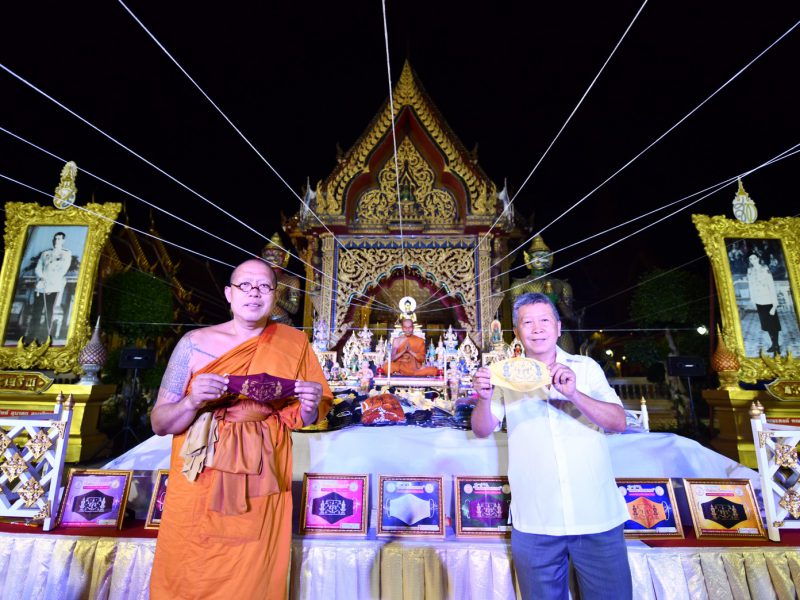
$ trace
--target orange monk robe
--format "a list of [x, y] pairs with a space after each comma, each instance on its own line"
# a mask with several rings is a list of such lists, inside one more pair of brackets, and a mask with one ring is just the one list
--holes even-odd
[[[151, 598], [222, 599], [238, 598], [285, 599], [290, 554], [292, 502], [291, 493], [292, 474], [291, 429], [303, 427], [298, 400], [289, 397], [273, 407], [243, 399], [230, 408], [220, 410], [219, 435], [211, 467], [206, 467], [192, 483], [182, 474], [183, 459], [180, 453], [186, 433], [174, 436], [166, 501], [158, 536], [151, 578]], [[283, 378], [320, 382], [323, 386], [323, 399], [319, 407], [320, 420], [326, 416], [332, 397], [317, 359], [303, 333], [282, 324], [270, 324], [261, 335], [238, 346], [199, 371], [232, 374], [254, 374], [265, 372]]]
[[[407, 376], [435, 376], [437, 372], [436, 367], [424, 366], [425, 356], [426, 352], [425, 343], [423, 339], [415, 335], [410, 336], [402, 335], [394, 340], [392, 347], [396, 349], [395, 354], [407, 347], [410, 351], [405, 353], [396, 360], [391, 360], [391, 365], [392, 375], [397, 374]], [[388, 373], [389, 365], [388, 361], [383, 366], [384, 372]]]

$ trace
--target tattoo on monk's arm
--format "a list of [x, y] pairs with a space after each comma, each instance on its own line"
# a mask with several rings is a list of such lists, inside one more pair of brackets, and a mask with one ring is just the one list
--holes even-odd
[[192, 355], [196, 352], [214, 358], [218, 357], [199, 348], [192, 340], [192, 334], [191, 332], [182, 337], [174, 349], [161, 383], [161, 390], [175, 395], [179, 398], [183, 397], [186, 385], [191, 375], [190, 367], [189, 367]]
[[185, 389], [186, 383], [190, 375], [189, 366], [193, 348], [193, 345], [190, 339], [190, 334], [187, 334], [178, 342], [171, 356], [167, 367], [164, 373], [161, 384], [161, 389], [182, 398]]

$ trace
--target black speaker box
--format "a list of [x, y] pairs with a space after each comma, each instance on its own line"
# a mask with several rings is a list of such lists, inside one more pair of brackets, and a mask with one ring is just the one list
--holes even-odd
[[124, 369], [149, 369], [154, 367], [155, 363], [155, 350], [150, 348], [125, 348], [121, 350], [118, 367]]
[[704, 361], [701, 357], [691, 356], [670, 356], [668, 359], [668, 373], [670, 376], [687, 377], [704, 377], [706, 374], [706, 366]]

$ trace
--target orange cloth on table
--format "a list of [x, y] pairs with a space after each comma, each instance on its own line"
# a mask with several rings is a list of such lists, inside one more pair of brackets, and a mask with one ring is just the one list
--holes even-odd
[[[435, 376], [437, 372], [436, 367], [423, 366], [426, 352], [425, 343], [423, 339], [414, 335], [410, 336], [402, 335], [394, 340], [392, 347], [402, 351], [404, 345], [407, 345], [410, 351], [405, 353], [396, 360], [391, 360], [391, 365], [392, 375], [396, 374], [408, 376]], [[389, 366], [389, 362], [383, 365], [384, 372], [388, 373]]]
[[[284, 599], [289, 565], [292, 504], [291, 492], [292, 474], [291, 429], [303, 427], [297, 400], [290, 397], [275, 405], [261, 404], [241, 397], [235, 405], [217, 412], [221, 418], [213, 464], [202, 471], [193, 483], [182, 474], [183, 461], [180, 452], [186, 434], [175, 435], [173, 439], [167, 497], [158, 536], [151, 578], [151, 598], [225, 598]], [[262, 334], [234, 348], [193, 375], [205, 372], [239, 374], [267, 373], [284, 378], [320, 382], [323, 386], [323, 399], [319, 408], [320, 418], [324, 418], [330, 407], [332, 396], [317, 359], [303, 333], [284, 325], [274, 323], [267, 326]]]

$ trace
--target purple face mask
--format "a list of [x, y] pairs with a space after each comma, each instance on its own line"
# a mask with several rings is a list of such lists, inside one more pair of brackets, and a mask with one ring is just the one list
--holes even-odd
[[281, 378], [264, 373], [241, 376], [228, 375], [228, 390], [233, 393], [245, 396], [252, 400], [263, 403], [271, 403], [294, 395], [295, 380]]

